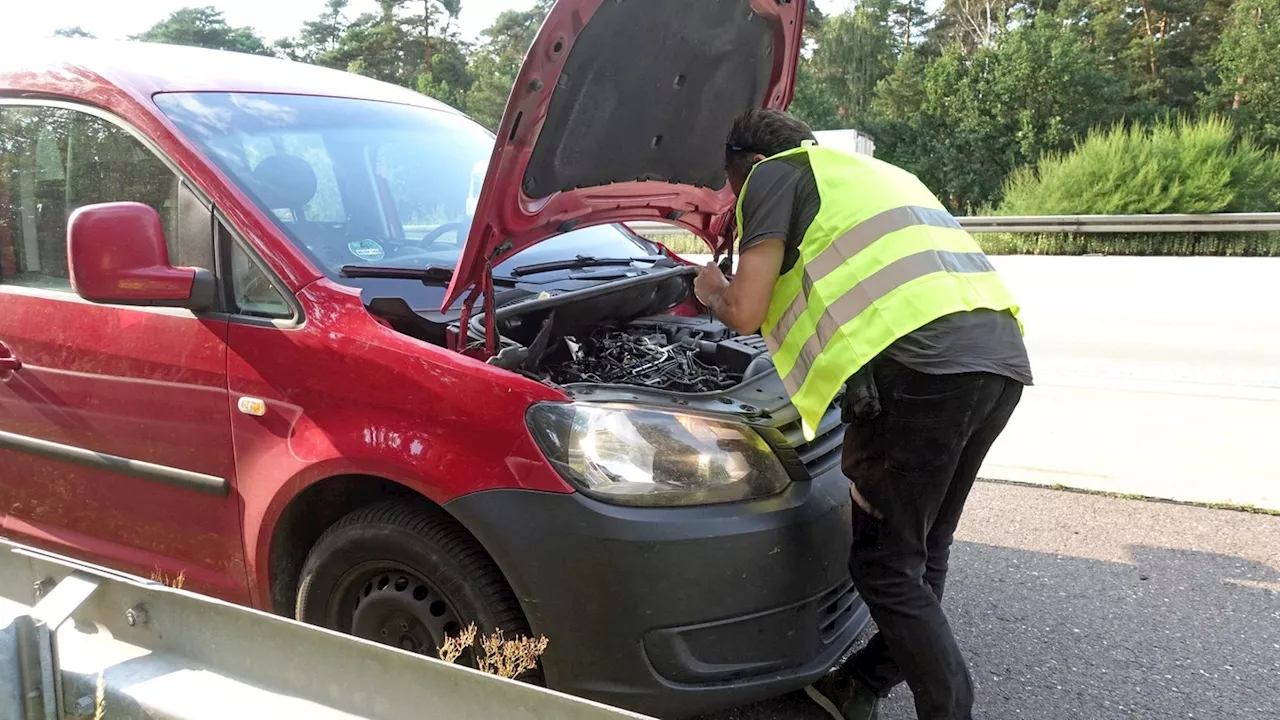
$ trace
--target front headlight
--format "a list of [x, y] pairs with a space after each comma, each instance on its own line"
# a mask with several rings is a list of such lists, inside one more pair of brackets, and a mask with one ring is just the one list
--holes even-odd
[[654, 506], [683, 506], [731, 502], [774, 495], [786, 488], [790, 481], [782, 464], [761, 437], [747, 425], [713, 418], [620, 405], [551, 403], [532, 406], [527, 416], [529, 427], [545, 455], [565, 478], [591, 497], [615, 504]]

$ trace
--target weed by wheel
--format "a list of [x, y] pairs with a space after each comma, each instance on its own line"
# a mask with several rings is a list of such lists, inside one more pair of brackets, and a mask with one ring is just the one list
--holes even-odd
[[[520, 636], [508, 640], [499, 629], [491, 635], [479, 638], [478, 669], [489, 674], [510, 679], [518, 678], [523, 674], [537, 668], [538, 658], [545, 653], [548, 643], [547, 638], [541, 636], [536, 639]], [[466, 650], [475, 648], [477, 644], [477, 628], [473, 623], [457, 635], [448, 639], [438, 650], [438, 658], [453, 664]]]

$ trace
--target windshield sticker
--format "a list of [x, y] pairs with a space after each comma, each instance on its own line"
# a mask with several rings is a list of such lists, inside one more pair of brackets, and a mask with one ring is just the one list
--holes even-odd
[[350, 242], [348, 246], [351, 253], [362, 260], [373, 262], [381, 260], [385, 257], [385, 251], [378, 243], [372, 240], [367, 239]]

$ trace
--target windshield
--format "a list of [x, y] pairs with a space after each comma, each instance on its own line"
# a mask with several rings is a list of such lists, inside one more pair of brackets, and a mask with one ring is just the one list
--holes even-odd
[[[289, 239], [309, 254], [330, 278], [338, 279], [343, 266], [358, 265], [402, 268], [455, 267], [469, 232], [495, 138], [475, 122], [450, 112], [377, 101], [277, 94], [180, 93], [158, 95], [155, 99], [160, 109], [269, 215]], [[495, 270], [591, 255], [598, 258], [629, 258], [655, 254], [657, 247], [615, 226], [599, 226], [562, 234], [525, 251]]]

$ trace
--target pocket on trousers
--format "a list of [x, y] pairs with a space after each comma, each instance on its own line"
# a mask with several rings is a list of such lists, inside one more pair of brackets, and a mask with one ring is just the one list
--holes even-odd
[[935, 474], [948, 465], [954, 465], [968, 433], [968, 428], [980, 381], [970, 376], [940, 376], [920, 384], [924, 387], [910, 387], [892, 391], [884, 426], [886, 436], [885, 466], [889, 471], [906, 476], [923, 476]]

